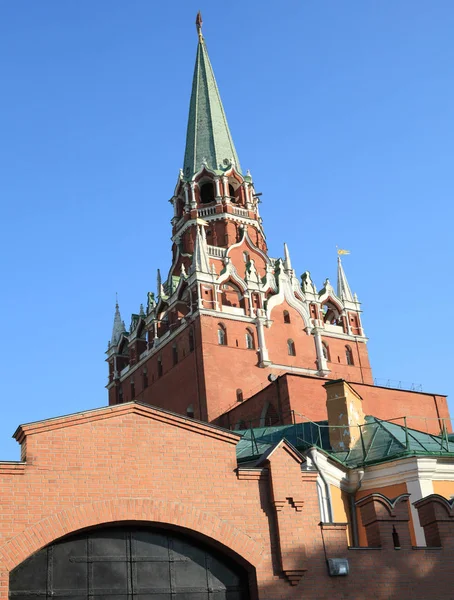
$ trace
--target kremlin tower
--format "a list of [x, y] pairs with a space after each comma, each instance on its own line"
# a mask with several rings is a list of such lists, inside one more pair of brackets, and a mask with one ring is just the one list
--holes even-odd
[[173, 196], [172, 241], [172, 263], [166, 277], [158, 270], [156, 293], [149, 292], [146, 308], [133, 315], [127, 332], [117, 305], [112, 336], [107, 353], [109, 368], [109, 404], [115, 404], [136, 399], [209, 422], [216, 421], [225, 411], [267, 385], [269, 377], [288, 372], [319, 378], [340, 378], [365, 383], [373, 383], [358, 299], [351, 291], [339, 257], [337, 291], [328, 280], [318, 290], [307, 270], [300, 279], [293, 268], [289, 250], [285, 244], [283, 258], [274, 258], [268, 255], [264, 226], [259, 211], [259, 200], [251, 173], [242, 169], [228, 124], [204, 38], [200, 14], [197, 20], [198, 43], [191, 95], [183, 168], [179, 172]]

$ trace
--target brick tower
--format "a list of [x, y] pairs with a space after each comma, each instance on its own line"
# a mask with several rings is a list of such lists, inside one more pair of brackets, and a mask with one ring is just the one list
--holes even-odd
[[288, 248], [284, 243], [284, 258], [269, 257], [256, 191], [251, 174], [241, 168], [203, 37], [200, 14], [197, 19], [198, 44], [190, 104], [184, 161], [171, 201], [174, 211], [172, 222], [172, 263], [166, 279], [158, 272], [156, 294], [149, 292], [146, 310], [133, 315], [127, 332], [117, 303], [112, 336], [107, 352], [109, 368], [109, 405], [136, 399], [205, 421], [217, 422], [225, 412], [253, 395], [278, 376], [286, 373], [299, 374], [319, 379], [340, 378], [359, 383], [373, 383], [358, 299], [352, 294], [339, 257], [337, 290], [326, 280], [321, 290], [317, 290], [307, 270], [299, 280], [293, 269]]

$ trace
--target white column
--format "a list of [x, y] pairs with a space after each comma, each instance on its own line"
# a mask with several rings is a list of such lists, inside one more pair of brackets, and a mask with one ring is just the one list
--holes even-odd
[[258, 343], [261, 360], [261, 366], [265, 366], [270, 363], [267, 347], [266, 346], [264, 330], [263, 320], [257, 317], [256, 324], [257, 325]]
[[195, 187], [195, 182], [191, 182], [190, 184], [191, 190], [191, 201], [190, 199], [191, 205], [191, 209], [194, 208], [196, 208], [196, 204]]
[[319, 371], [324, 372], [329, 372], [327, 361], [323, 354], [323, 349], [322, 340], [319, 328], [314, 328], [313, 331], [317, 357], [317, 363]]
[[229, 194], [228, 182], [228, 178], [225, 176], [223, 176], [224, 195], [224, 198], [226, 203], [230, 203]]
[[250, 187], [248, 183], [246, 182], [244, 183], [245, 197], [246, 207], [247, 209], [251, 209], [251, 204]]
[[189, 211], [190, 206], [189, 203], [189, 196], [188, 189], [189, 187], [187, 183], [184, 185], [185, 201], [185, 207], [186, 211]]
[[422, 473], [420, 471], [421, 464], [425, 459], [417, 459], [418, 465], [417, 473], [418, 472], [417, 478], [406, 482], [407, 491], [410, 495], [409, 502], [416, 544], [418, 546], [426, 546], [424, 531], [420, 524], [418, 512], [413, 503], [422, 498], [434, 493], [432, 480], [429, 476], [429, 471], [433, 476], [433, 465], [428, 465], [427, 474], [427, 478], [421, 477]]
[[220, 181], [219, 177], [215, 177], [215, 181], [216, 197], [216, 202], [219, 203], [221, 202], [220, 183]]

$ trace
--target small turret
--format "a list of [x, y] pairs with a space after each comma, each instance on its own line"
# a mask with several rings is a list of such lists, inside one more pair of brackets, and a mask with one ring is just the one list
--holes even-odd
[[337, 289], [337, 295], [341, 300], [345, 301], [354, 302], [354, 299], [346, 277], [342, 264], [340, 256], [338, 256], [338, 266]]
[[197, 229], [193, 259], [191, 270], [193, 272], [206, 273], [210, 273], [210, 268], [205, 234], [203, 226], [197, 225]]
[[118, 342], [121, 336], [126, 330], [124, 322], [121, 318], [118, 301], [117, 299], [116, 306], [114, 320], [111, 340], [110, 344], [113, 346], [117, 345]]
[[284, 268], [286, 271], [290, 271], [292, 268], [290, 256], [287, 244], [285, 242], [284, 244]]

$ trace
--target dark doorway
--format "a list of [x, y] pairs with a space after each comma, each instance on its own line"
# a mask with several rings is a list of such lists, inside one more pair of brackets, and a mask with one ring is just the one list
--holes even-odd
[[9, 597], [18, 600], [29, 600], [35, 598], [70, 600], [85, 600], [94, 598], [104, 600], [249, 600], [247, 574], [244, 569], [221, 554], [192, 539], [167, 531], [142, 527], [138, 528], [126, 526], [97, 529], [81, 534], [64, 538], [34, 554], [11, 572]]

